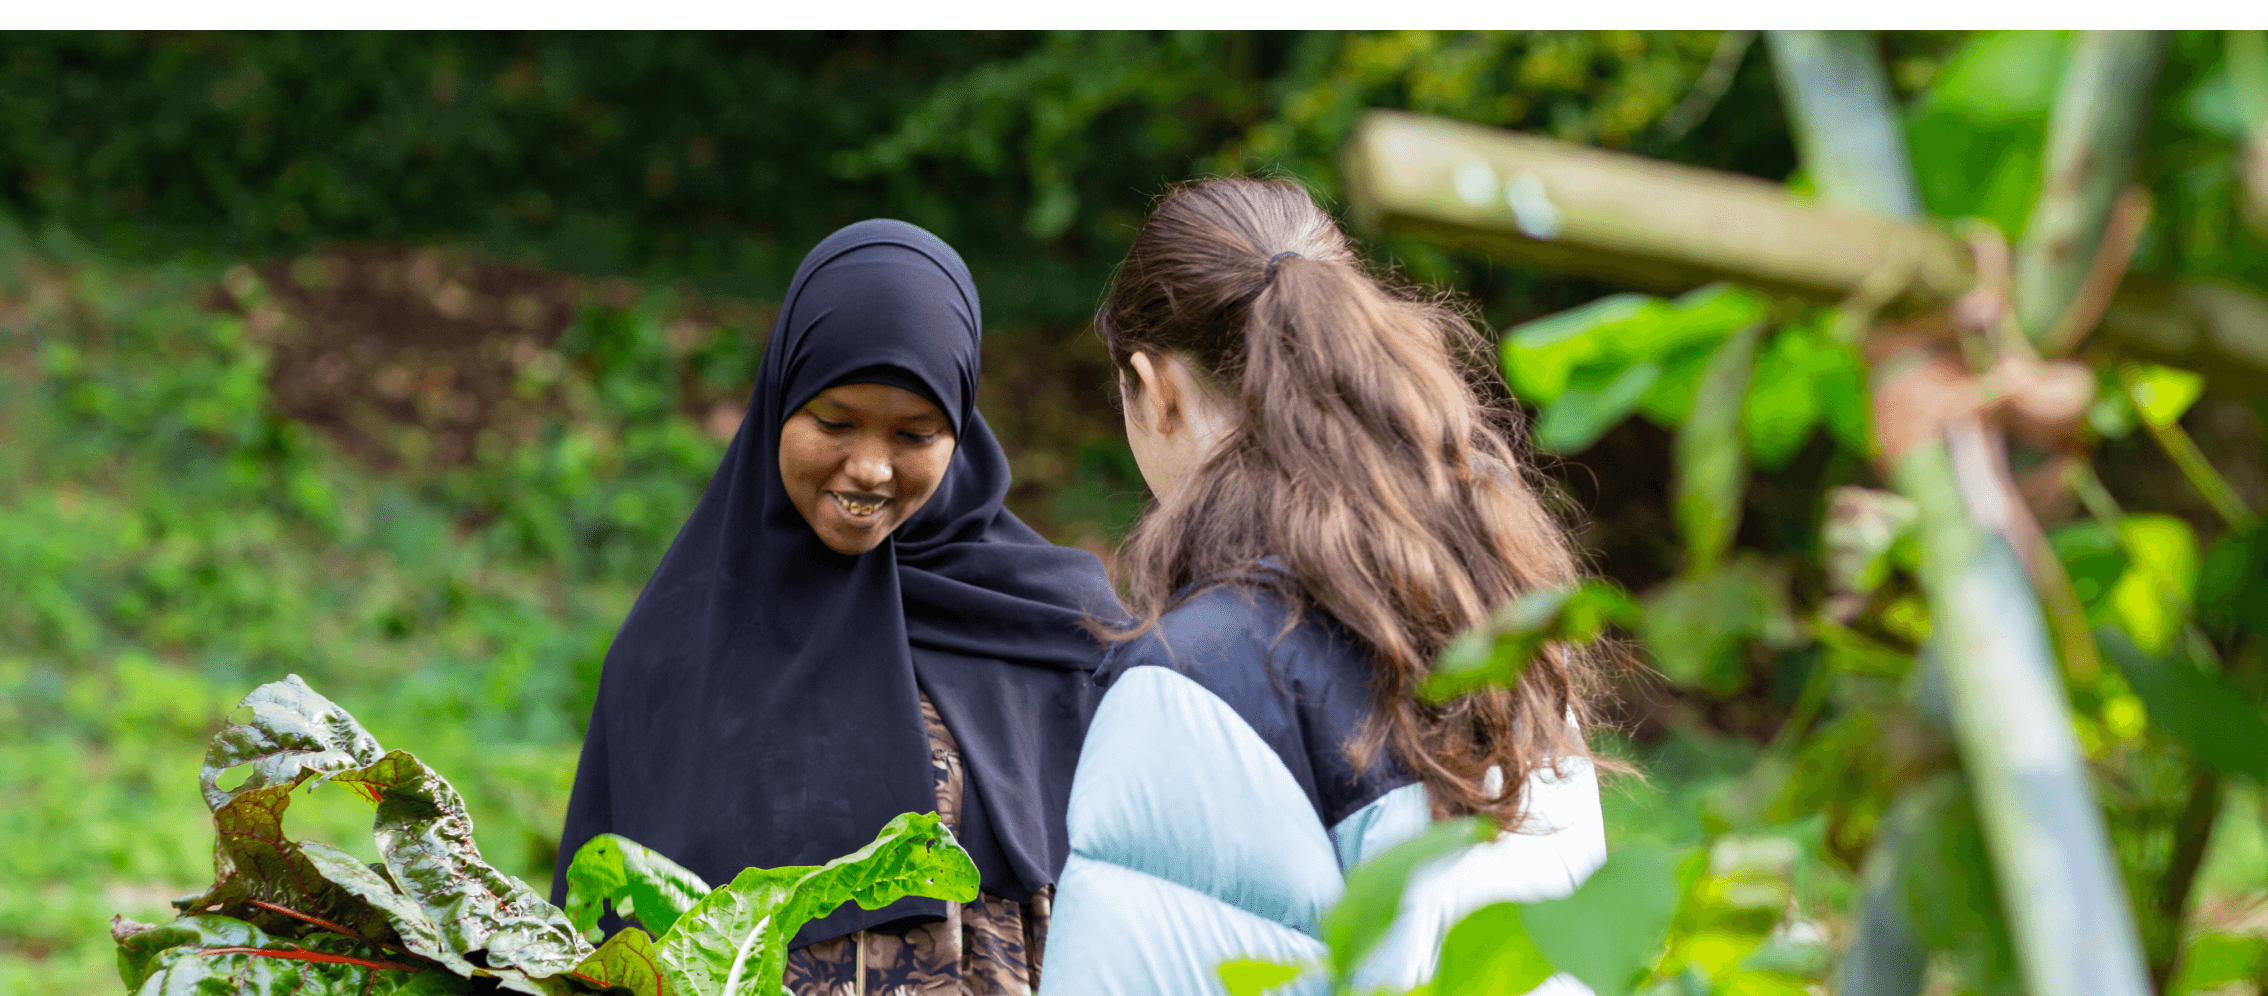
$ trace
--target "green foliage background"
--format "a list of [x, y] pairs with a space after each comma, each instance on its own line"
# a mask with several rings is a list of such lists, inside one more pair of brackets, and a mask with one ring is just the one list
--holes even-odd
[[[1687, 129], [1668, 127], [1726, 43], [1717, 33], [678, 35], [9, 35], [0, 47], [0, 789], [0, 994], [115, 992], [110, 913], [153, 918], [211, 877], [210, 824], [193, 785], [205, 740], [245, 690], [293, 671], [453, 780], [472, 806], [484, 853], [505, 872], [547, 881], [577, 742], [607, 641], [723, 451], [701, 413], [748, 382], [763, 319], [803, 250], [842, 222], [884, 214], [930, 226], [968, 256], [988, 305], [988, 371], [1088, 348], [1081, 327], [1149, 199], [1171, 182], [1215, 171], [1287, 170], [1336, 203], [1338, 146], [1364, 109], [1400, 106], [1784, 181], [1796, 160], [1761, 48], [1736, 61], [1712, 110]], [[295, 264], [340, 247], [408, 247], [625, 283], [636, 303], [593, 291], [559, 339], [520, 362], [504, 391], [531, 404], [531, 431], [496, 438], [466, 461], [374, 461], [281, 410], [271, 388], [298, 315], [278, 286]], [[1513, 383], [1530, 403], [1606, 398], [1542, 413], [1537, 440], [1572, 456], [1556, 469], [1595, 524], [1586, 537], [1605, 571], [1635, 591], [1674, 574], [1680, 553], [1665, 488], [1669, 442], [1716, 341], [1662, 339], [1644, 356], [1594, 333], [1560, 363], [1557, 384]], [[1612, 844], [1690, 845], [1722, 832], [1727, 801], [1824, 659], [1818, 647], [1745, 650], [1770, 613], [1678, 690], [1636, 688], [1638, 741], [1617, 744], [1649, 777], [1608, 792]], [[1884, 36], [1932, 211], [1988, 216], [2014, 233], [2035, 195], [2040, 128], [2059, 37]], [[1750, 392], [1752, 484], [1739, 544], [1817, 580], [1820, 494], [1854, 478], [1864, 426], [1829, 385], [1852, 373], [1820, 327], [1797, 323], [1759, 345], [1757, 383], [1816, 388]], [[2172, 216], [2215, 221], [2151, 230], [2138, 268], [2244, 270], [2261, 259], [2233, 222], [2235, 114], [2213, 36], [2178, 37], [2150, 174]], [[1018, 505], [1060, 542], [1108, 541], [1143, 500], [1097, 383], [1068, 387], [1061, 433], [1026, 432], [1018, 477], [1044, 483]], [[1880, 799], [1835, 796], [1779, 830], [1799, 920], [1835, 932], [1849, 902], [1848, 851], [1871, 833]], [[1379, 259], [1472, 293], [1500, 329], [1591, 300], [1613, 288], [1385, 240]], [[2206, 864], [2204, 893], [2242, 899], [2268, 880], [2259, 801], [2238, 788]], [[1822, 782], [1878, 773], [1853, 761], [1886, 735], [1863, 705], [1846, 704], [1802, 763]], [[2105, 755], [2140, 757], [2145, 734], [2116, 678], [2073, 696]], [[291, 808], [292, 831], [371, 858], [366, 808], [317, 792]], [[1720, 903], [1717, 920], [1683, 924], [1684, 960], [1722, 967], [1754, 926]], [[2113, 541], [2059, 535], [2075, 576], [2114, 588], [2125, 566]], [[2202, 522], [2162, 481], [2104, 474], [2119, 495]], [[2142, 811], [2169, 777], [2146, 758], [2120, 771]], [[2138, 436], [2105, 444], [2105, 460], [2152, 469]], [[1741, 306], [1706, 296], [1648, 305], [1654, 315]], [[1636, 389], [1616, 381], [1642, 362], [1659, 367]], [[1901, 618], [1893, 583], [1882, 615], [1895, 639]], [[1946, 861], [1966, 860], [1976, 845], [1949, 835]], [[1708, 882], [1738, 886], [1738, 852]], [[2260, 957], [2231, 933], [2224, 961]], [[758, 317], [716, 318], [720, 300]]]

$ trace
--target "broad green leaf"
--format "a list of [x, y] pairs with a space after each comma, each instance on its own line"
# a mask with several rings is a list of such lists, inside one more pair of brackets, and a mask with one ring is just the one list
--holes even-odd
[[2243, 627], [2255, 633], [2268, 632], [2268, 525], [2255, 524], [2220, 537], [2207, 551], [2199, 571], [2196, 593], [2196, 614], [2202, 623], [2217, 628]]
[[571, 971], [573, 976], [599, 987], [618, 987], [629, 990], [635, 996], [678, 996], [659, 962], [651, 936], [641, 929], [628, 928], [617, 932]]
[[827, 915], [846, 902], [855, 901], [863, 909], [878, 909], [912, 894], [961, 903], [976, 899], [980, 874], [937, 815], [907, 813], [892, 820], [869, 845], [820, 867], [750, 868], [691, 907], [655, 945], [655, 954], [677, 991], [692, 996], [776, 996], [780, 991], [789, 941], [806, 922]]
[[1928, 112], [1949, 114], [1979, 126], [2001, 125], [2044, 117], [2052, 105], [2070, 41], [2064, 33], [2035, 31], [1995, 31], [1981, 33], [1969, 41], [1940, 71], [1921, 104]]
[[1813, 355], [1816, 350], [1809, 336], [1801, 329], [1787, 329], [1774, 336], [1758, 360], [1744, 400], [1741, 419], [1746, 449], [1758, 467], [1770, 470], [1785, 466], [1809, 439], [1822, 414], [1820, 387], [1813, 375], [1819, 364]]
[[1629, 415], [1663, 372], [1660, 365], [1649, 360], [1632, 364], [1609, 376], [1591, 374], [1591, 367], [1577, 374], [1555, 400], [1545, 406], [1536, 423], [1533, 438], [1536, 446], [1550, 453], [1571, 454], [1587, 448]]
[[1589, 580], [1573, 586], [1526, 593], [1493, 615], [1486, 624], [1459, 636], [1443, 652], [1420, 694], [1436, 702], [1487, 684], [1507, 686], [1515, 682], [1533, 656], [1547, 644], [1559, 641], [1587, 643], [1596, 639], [1607, 625], [1635, 625], [1639, 609], [1626, 593], [1609, 582]]
[[1744, 555], [1709, 573], [1672, 580], [1648, 596], [1638, 627], [1645, 646], [1662, 672], [1674, 681], [1725, 697], [1738, 692], [1747, 682], [1745, 642], [1756, 638], [1781, 647], [1794, 644], [1798, 637], [1786, 599], [1784, 570]]
[[2129, 566], [2130, 560], [2115, 528], [2099, 521], [2085, 520], [2060, 527], [2049, 534], [2049, 543], [2070, 580], [2074, 591], [2089, 614], [2090, 621], [2101, 622], [2108, 612], [2108, 598]]
[[2164, 655], [2189, 619], [2199, 563], [2195, 538], [2186, 522], [2167, 515], [2132, 515], [2121, 519], [2116, 527], [2130, 563], [2109, 594], [2110, 605], [2117, 618], [2146, 653]]
[[1420, 865], [1493, 838], [1497, 829], [1491, 821], [1476, 816], [1439, 822], [1422, 833], [1355, 867], [1349, 872], [1343, 897], [1324, 916], [1319, 934], [1328, 946], [1334, 976], [1344, 979], [1382, 939], [1396, 918], [1410, 877]]
[[2243, 694], [2217, 677], [2187, 664], [2147, 653], [2118, 629], [2106, 626], [2096, 634], [2105, 655], [2118, 667], [2144, 705], [2150, 721], [2166, 731], [2201, 760], [2219, 770], [2268, 783], [2268, 718]]
[[1676, 437], [1678, 488], [1675, 503], [1676, 518], [1687, 545], [1689, 574], [1713, 569], [1729, 547], [1740, 518], [1740, 504], [1745, 486], [1741, 416], [1762, 325], [1753, 325], [1731, 336], [1713, 356], [1700, 384], [1691, 413]]
[[1258, 960], [1241, 959], [1224, 962], [1217, 967], [1216, 972], [1230, 996], [1255, 996], [1288, 982], [1297, 977], [1303, 971], [1300, 966]]
[[1497, 903], [1473, 912], [1457, 923], [1446, 936], [1432, 990], [1438, 996], [1488, 996], [1528, 993], [1556, 973], [1528, 936], [1516, 903]]
[[393, 750], [373, 764], [333, 775], [334, 781], [356, 787], [379, 800], [373, 835], [394, 886], [414, 901], [441, 930], [443, 939], [457, 952], [485, 951], [486, 968], [519, 970], [539, 979], [571, 969], [592, 952], [563, 911], [551, 906], [524, 881], [496, 870], [482, 859], [474, 839], [472, 822], [460, 796], [447, 782], [411, 754]]
[[1520, 918], [1534, 944], [1554, 968], [1572, 974], [1600, 996], [1620, 996], [1631, 991], [1662, 948], [1680, 898], [1676, 858], [1658, 846], [1640, 843], [1621, 848], [1567, 898], [1521, 905]]
[[2141, 417], [2149, 424], [2163, 428], [2174, 425], [2202, 394], [2204, 377], [2195, 373], [2157, 365], [2131, 364], [2120, 367], [2120, 374]]
[[1618, 327], [1625, 323], [1658, 319], [1669, 307], [1658, 299], [1643, 294], [1618, 294], [1516, 326], [1507, 333], [1502, 346], [1502, 359], [1508, 382], [1520, 399], [1531, 405], [1547, 405], [1558, 399], [1576, 368], [1593, 359], [1619, 355], [1613, 340]]
[[1662, 428], [1675, 431], [1689, 416], [1694, 398], [1713, 351], [1708, 345], [1686, 347], [1669, 353], [1659, 360], [1663, 371], [1639, 402], [1637, 411]]
[[602, 903], [613, 902], [619, 915], [632, 916], [656, 936], [666, 934], [677, 918], [713, 890], [699, 876], [652, 850], [618, 835], [601, 834], [584, 843], [577, 851], [567, 871], [566, 912], [578, 931], [593, 930], [602, 911]]

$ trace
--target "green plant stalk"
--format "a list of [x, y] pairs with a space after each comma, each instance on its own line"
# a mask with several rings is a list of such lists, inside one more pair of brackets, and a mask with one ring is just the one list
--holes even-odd
[[1941, 652], [1954, 731], [1987, 840], [2010, 927], [2030, 991], [2038, 996], [2090, 993], [2111, 996], [2146, 996], [2151, 992], [2134, 921], [2111, 853], [2106, 825], [2093, 796], [2050, 652], [2046, 628], [2019, 561], [2002, 537], [1973, 523], [1946, 448], [1931, 444], [1904, 455], [1892, 466], [1892, 480], [1921, 508], [1922, 575], [1933, 618], [1932, 640]]
[[2224, 798], [2224, 778], [2209, 766], [2193, 761], [2189, 802], [2176, 823], [2174, 852], [2155, 903], [2160, 928], [2149, 953], [2152, 984], [2163, 993], [2179, 968], [2182, 933], [2191, 895], [2209, 845], [2213, 827], [2221, 811]]
[[[2018, 325], [2035, 341], [2042, 340], [2074, 300], [2087, 277], [2117, 199], [2133, 170], [2136, 150], [2152, 106], [2148, 98], [2165, 53], [2166, 39], [2162, 31], [2083, 32], [2076, 40], [2049, 122], [2042, 169], [2042, 189], [2016, 248], [2012, 293]], [[2073, 342], [2040, 342], [2043, 352], [2052, 356], [2069, 350]]]
[[1790, 114], [1805, 173], [1823, 198], [1891, 219], [1918, 219], [1924, 214], [1916, 180], [1890, 91], [1869, 31], [1776, 30], [1765, 33], [1774, 70]]
[[[1943, 671], [1954, 736], [1984, 829], [2011, 931], [2032, 992], [2038, 996], [2090, 993], [2147, 996], [2149, 991], [2131, 909], [2125, 901], [2102, 815], [2090, 789], [2063, 693], [2047, 624], [2029, 574], [2002, 533], [1979, 524], [2010, 519], [2011, 510], [1990, 507], [2016, 500], [2004, 486], [2005, 458], [1973, 422], [1894, 459], [1889, 477], [1917, 505], [1924, 552], [1921, 580], [1931, 608], [1931, 641]], [[1873, 140], [1877, 133], [1898, 137], [1896, 113], [1883, 92], [1871, 99], [1853, 99], [1854, 81], [1881, 75], [1871, 48], [1845, 43], [1820, 55], [1798, 51], [1782, 65], [1783, 90], [1801, 132], [1799, 147], [1825, 201], [1919, 221], [1920, 201], [1903, 143]], [[1899, 940], [1894, 930], [1866, 941], [1881, 975], [1856, 984], [1870, 992], [1912, 992], [1911, 981], [1896, 969], [1907, 961], [1876, 954]], [[1978, 479], [1966, 490], [1955, 472], [1953, 442], [1961, 446]], [[1876, 377], [1900, 368], [1907, 357], [1894, 357], [1876, 367]], [[1860, 161], [1834, 164], [1818, 161], [1824, 155], [1856, 156]]]
[[[2162, 426], [2145, 417], [2140, 419], [2153, 438], [2191, 485], [2230, 527], [2239, 527], [2250, 522], [2255, 517], [2231, 485], [2211, 464], [2178, 423]], [[2136, 396], [2134, 378], [2123, 369], [2119, 376], [2121, 387], [2138, 412], [2142, 410], [2140, 399]]]
[[1905, 790], [1891, 805], [1882, 820], [1861, 871], [1856, 933], [1836, 973], [1836, 991], [1842, 996], [1913, 996], [1922, 989], [1927, 958], [1913, 926], [1899, 875], [1920, 829], [1942, 820], [1961, 790], [1958, 774], [1946, 772]]

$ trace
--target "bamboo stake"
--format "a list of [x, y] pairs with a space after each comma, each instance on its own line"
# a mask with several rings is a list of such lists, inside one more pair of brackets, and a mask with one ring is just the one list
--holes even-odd
[[[2133, 171], [2136, 149], [2151, 107], [2149, 97], [2165, 51], [2165, 33], [2149, 31], [2083, 32], [2075, 42], [2059, 95], [2050, 116], [2043, 165], [2043, 187], [2019, 242], [2014, 282], [2014, 303], [2019, 326], [2035, 340], [2046, 340], [2059, 315], [2068, 308], [2086, 279], [2120, 194]], [[2067, 351], [2085, 329], [2063, 331], [2062, 341], [2041, 341], [2043, 352], [2051, 356]]]
[[[1934, 225], [1893, 221], [1829, 204], [1809, 203], [1766, 181], [1443, 119], [1383, 110], [1366, 115], [1347, 145], [1345, 171], [1349, 203], [1358, 224], [1417, 235], [1445, 246], [1542, 268], [1598, 276], [1654, 291], [1677, 292], [1716, 280], [1729, 280], [1827, 305], [1843, 301], [1877, 275], [1912, 271], [1891, 311], [1946, 305], [1975, 285], [1974, 266], [1963, 238]], [[2215, 392], [2244, 394], [2268, 389], [2268, 296], [2224, 278], [2199, 277], [2175, 283], [2128, 276], [2106, 309], [2092, 342], [2122, 355], [2199, 371]]]
[[1822, 197], [1890, 219], [1915, 219], [1925, 214], [1888, 85], [1869, 32], [1774, 30], [1766, 34], [1783, 99], [1791, 115], [1804, 168]]

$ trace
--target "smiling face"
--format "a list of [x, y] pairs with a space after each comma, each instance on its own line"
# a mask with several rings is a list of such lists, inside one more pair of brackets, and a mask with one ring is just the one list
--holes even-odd
[[932, 402], [910, 391], [888, 385], [852, 384], [827, 388], [791, 415], [782, 427], [779, 445], [780, 477], [791, 501], [826, 546], [845, 555], [859, 555], [875, 547], [933, 496], [950, 463], [956, 442], [947, 419]]

